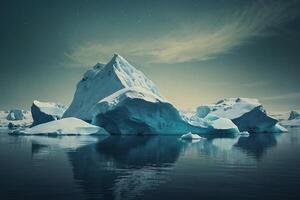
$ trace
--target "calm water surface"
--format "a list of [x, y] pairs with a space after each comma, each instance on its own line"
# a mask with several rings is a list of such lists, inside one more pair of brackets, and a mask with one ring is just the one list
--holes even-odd
[[6, 130], [1, 130], [0, 135], [0, 199], [31, 199], [53, 199], [57, 200], [64, 199], [118, 199], [167, 199], [189, 200], [210, 199], [285, 199], [300, 199], [300, 128], [294, 128], [283, 134], [258, 134], [247, 137], [227, 138], [212, 138], [201, 140], [197, 142], [184, 142], [173, 136], [155, 136], [151, 137], [137, 136], [112, 136], [108, 137], [82, 136], [51, 137], [35, 136], [9, 136]]

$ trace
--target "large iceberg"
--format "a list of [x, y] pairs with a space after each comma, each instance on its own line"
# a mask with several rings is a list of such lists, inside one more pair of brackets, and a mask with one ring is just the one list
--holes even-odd
[[143, 88], [149, 91], [158, 96], [160, 95], [156, 87], [151, 80], [146, 77], [142, 72], [136, 69], [123, 58], [119, 55], [115, 54], [111, 60], [105, 65], [99, 63], [85, 73], [81, 81], [77, 84], [77, 88], [72, 102], [70, 106], [66, 111], [62, 117], [76, 117], [88, 121], [92, 121], [93, 108], [99, 101], [121, 89], [125, 88], [134, 87]]
[[[96, 125], [105, 128], [110, 134], [183, 134], [191, 131], [197, 133], [205, 134], [214, 132], [218, 129], [214, 129], [218, 121], [206, 123], [208, 121], [194, 123], [187, 119], [170, 103], [162, 97], [153, 82], [147, 78], [144, 74], [136, 69], [123, 58], [119, 55], [115, 55], [106, 65], [98, 64], [86, 72], [82, 80], [78, 83], [74, 98], [70, 106], [62, 117], [76, 117], [92, 123]], [[222, 133], [231, 132], [238, 132], [237, 127], [231, 122], [232, 126], [227, 130], [228, 125], [221, 129]]]
[[240, 131], [257, 132], [255, 133], [262, 132], [284, 132], [287, 130], [278, 124], [278, 120], [268, 115], [262, 105], [257, 99], [245, 98], [226, 98], [216, 103], [211, 105], [201, 106], [197, 108], [197, 116], [201, 117], [205, 117], [205, 113], [232, 120], [233, 123], [236, 124]]
[[31, 111], [33, 120], [33, 122], [32, 126], [36, 126], [36, 125], [52, 121], [57, 120], [61, 118], [66, 109], [62, 104], [55, 103], [51, 102], [42, 102], [35, 100], [32, 105], [31, 107]]
[[99, 132], [102, 133], [106, 133], [106, 131], [99, 127], [94, 125], [92, 125], [82, 120], [75, 118], [69, 117], [71, 118], [66, 118], [41, 124], [38, 125], [30, 128], [27, 128], [23, 130], [18, 130], [12, 133], [15, 134], [19, 134], [38, 135], [48, 134], [55, 135], [85, 135], [94, 134]]

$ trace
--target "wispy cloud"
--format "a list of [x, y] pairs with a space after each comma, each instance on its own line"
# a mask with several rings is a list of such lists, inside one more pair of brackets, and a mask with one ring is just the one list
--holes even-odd
[[300, 92], [293, 92], [295, 93], [290, 93], [278, 95], [266, 97], [259, 98], [262, 100], [270, 101], [279, 100], [300, 100]]
[[239, 85], [237, 86], [248, 88], [252, 88], [263, 87], [268, 86], [272, 83], [270, 81], [266, 81], [266, 80], [264, 81], [255, 81], [246, 83], [242, 83]]
[[221, 86], [233, 88], [253, 88], [269, 86], [272, 82], [265, 80], [261, 81], [256, 81], [240, 83], [239, 84], [231, 82], [217, 82], [205, 83], [209, 86], [215, 86], [219, 87]]
[[206, 60], [214, 58], [218, 55], [229, 53], [236, 47], [248, 41], [254, 37], [265, 35], [268, 33], [268, 28], [275, 27], [285, 22], [293, 17], [289, 10], [291, 6], [291, 1], [256, 1], [255, 3], [241, 10], [234, 11], [228, 16], [220, 16], [219, 23], [213, 23], [204, 30], [197, 26], [196, 22], [184, 25], [183, 31], [180, 27], [176, 32], [164, 35], [154, 40], [149, 39], [147, 40], [123, 41], [117, 41], [107, 44], [96, 42], [88, 42], [75, 48], [72, 52], [66, 53], [67, 58], [75, 65], [80, 66], [92, 65], [100, 59], [107, 60], [115, 51], [135, 61], [146, 63], [175, 63]]

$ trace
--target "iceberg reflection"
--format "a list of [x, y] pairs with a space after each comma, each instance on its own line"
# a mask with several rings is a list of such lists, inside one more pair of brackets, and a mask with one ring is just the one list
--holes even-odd
[[180, 155], [182, 144], [176, 137], [168, 136], [156, 136], [152, 137], [144, 136], [111, 136], [95, 144], [82, 147], [73, 152], [69, 152], [70, 161], [73, 167], [74, 177], [85, 191], [89, 198], [118, 199], [131, 199], [157, 187], [161, 184], [167, 181], [170, 171]]
[[250, 134], [250, 136], [248, 137], [240, 137], [236, 144], [235, 143], [234, 147], [241, 149], [247, 153], [253, 156], [257, 159], [259, 159], [263, 156], [265, 152], [268, 148], [275, 147], [277, 144], [276, 135], [279, 135], [277, 134]]

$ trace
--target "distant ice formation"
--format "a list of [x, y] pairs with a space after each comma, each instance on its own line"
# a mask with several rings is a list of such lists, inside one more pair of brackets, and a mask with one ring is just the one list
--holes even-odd
[[300, 114], [299, 113], [295, 111], [291, 111], [289, 116], [288, 120], [292, 120], [300, 118]]
[[288, 119], [287, 120], [283, 120], [279, 123], [284, 126], [288, 126], [293, 127], [300, 126], [300, 115], [299, 113], [295, 111], [291, 111]]
[[51, 102], [43, 102], [35, 100], [32, 105], [31, 107], [31, 111], [33, 120], [33, 122], [32, 126], [36, 126], [36, 125], [52, 121], [57, 120], [61, 118], [66, 109], [62, 104], [55, 103]]
[[12, 121], [18, 120], [22, 120], [25, 119], [24, 111], [19, 109], [13, 109], [11, 110], [10, 110], [8, 115], [7, 115], [6, 119]]
[[260, 102], [256, 99], [246, 98], [227, 98], [217, 102], [216, 104], [201, 106], [197, 108], [197, 116], [202, 117], [207, 113], [232, 120], [233, 123], [236, 124], [240, 131], [247, 131], [251, 133], [268, 132], [284, 132], [287, 130], [278, 124], [278, 120], [268, 115]]
[[13, 109], [9, 111], [0, 111], [0, 127], [6, 127], [13, 128], [30, 126], [32, 123], [32, 119], [31, 114], [30, 112], [18, 109]]

